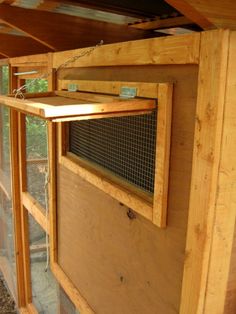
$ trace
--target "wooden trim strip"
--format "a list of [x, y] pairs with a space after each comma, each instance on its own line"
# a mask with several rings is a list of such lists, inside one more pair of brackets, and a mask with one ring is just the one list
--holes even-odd
[[158, 93], [158, 101], [157, 124], [157, 129], [156, 152], [157, 152], [156, 159], [155, 181], [154, 192], [153, 217], [153, 223], [160, 227], [166, 227], [167, 211], [168, 184], [169, 178], [169, 168], [170, 148], [171, 134], [172, 108], [172, 104], [173, 84], [159, 84]]
[[110, 81], [103, 81], [81, 80], [74, 80], [58, 79], [58, 90], [68, 90], [68, 84], [74, 84], [78, 86], [78, 91], [87, 92], [100, 93], [104, 94], [119, 95], [120, 93], [121, 87], [135, 87], [137, 90], [137, 97], [153, 98], [157, 98], [158, 87], [158, 83], [135, 82]]
[[49, 223], [48, 221], [47, 223], [46, 216], [42, 213], [44, 212], [44, 208], [27, 192], [22, 192], [22, 203], [25, 208], [34, 218], [40, 226], [44, 229], [46, 233], [49, 233], [49, 227], [48, 229]]
[[95, 314], [95, 313], [89, 305], [85, 299], [78, 291], [78, 290], [68, 278], [66, 274], [63, 271], [58, 264], [54, 263], [52, 263], [51, 268], [54, 275], [57, 279], [59, 283], [76, 307], [81, 313], [86, 314]]
[[[108, 66], [151, 65], [174, 64], [198, 64], [199, 60], [200, 33], [193, 33], [193, 34], [174, 36], [126, 42], [101, 46], [93, 51], [89, 54], [67, 65], [67, 67], [85, 67]], [[61, 52], [55, 52], [53, 55], [53, 67], [57, 68], [66, 61], [85, 52], [87, 48], [83, 49], [79, 49]]]
[[96, 174], [95, 171], [91, 171], [88, 169], [80, 165], [75, 157], [73, 160], [72, 156], [68, 157], [69, 156], [59, 156], [59, 163], [74, 173], [78, 175], [104, 192], [108, 194], [122, 203], [131, 208], [146, 218], [152, 221], [152, 214], [153, 208], [152, 203], [145, 202], [142, 198], [136, 195], [127, 189], [127, 190], [122, 187], [114, 182], [109, 180], [106, 176], [101, 176], [101, 174]]

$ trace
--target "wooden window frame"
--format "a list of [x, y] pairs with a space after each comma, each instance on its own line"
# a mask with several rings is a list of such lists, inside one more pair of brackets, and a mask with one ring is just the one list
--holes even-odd
[[[59, 128], [59, 135], [60, 139], [59, 146], [59, 163], [89, 182], [138, 213], [150, 220], [156, 225], [161, 228], [166, 228], [169, 168], [170, 145], [171, 131], [172, 97], [173, 89], [173, 84], [169, 83], [150, 83], [128, 82], [114, 82], [80, 81], [72, 81], [77, 83], [81, 91], [91, 92], [93, 91], [114, 94], [119, 93], [121, 86], [136, 87], [138, 96], [157, 99], [158, 103], [157, 108], [157, 131], [156, 148], [158, 148], [158, 153], [156, 156], [155, 179], [153, 199], [146, 192], [141, 192], [136, 188], [130, 184], [109, 174], [104, 170], [99, 170], [88, 162], [84, 161], [74, 154], [67, 151], [67, 131], [64, 123], [60, 123]], [[66, 81], [60, 81], [60, 88], [66, 89]]]

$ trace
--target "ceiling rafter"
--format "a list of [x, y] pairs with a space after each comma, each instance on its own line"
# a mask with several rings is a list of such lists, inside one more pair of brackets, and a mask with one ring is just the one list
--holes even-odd
[[150, 37], [150, 32], [133, 29], [127, 26], [119, 25], [108, 23], [56, 13], [44, 11], [20, 8], [18, 7], [1, 4], [0, 7], [0, 18], [8, 25], [26, 33], [26, 34], [52, 50], [56, 51], [76, 48], [87, 47], [95, 44], [103, 39], [105, 43], [113, 43], [121, 41], [125, 41]]
[[9, 56], [1, 52], [0, 53], [0, 59], [4, 59], [9, 57]]
[[189, 18], [204, 29], [221, 28], [225, 28], [236, 29], [236, 0], [224, 0], [226, 1], [218, 0], [207, 0], [209, 1], [203, 0], [165, 0], [166, 2], [174, 7], [184, 15]]
[[47, 47], [46, 47], [29, 37], [12, 35], [8, 34], [0, 33], [0, 54], [4, 55], [6, 57], [13, 57], [32, 54], [45, 53], [48, 51]]
[[180, 17], [176, 17], [165, 19], [159, 19], [151, 21], [133, 24], [129, 26], [131, 27], [139, 29], [150, 30], [155, 30], [165, 28], [180, 26], [189, 25], [193, 23], [193, 22], [184, 16], [178, 16]]

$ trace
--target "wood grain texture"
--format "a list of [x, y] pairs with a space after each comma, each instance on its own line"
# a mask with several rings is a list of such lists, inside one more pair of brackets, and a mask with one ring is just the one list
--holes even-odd
[[193, 22], [189, 19], [184, 16], [180, 16], [176, 17], [162, 19], [159, 19], [151, 21], [145, 22], [136, 23], [129, 26], [138, 29], [152, 30], [159, 29], [169, 28], [176, 27], [180, 27], [186, 25], [192, 24]]
[[[170, 67], [127, 67], [107, 68], [97, 73], [96, 79], [100, 76], [104, 80], [116, 80], [156, 82], [175, 81], [173, 104], [173, 126], [171, 147], [168, 204], [168, 227], [163, 231], [137, 214], [135, 220], [130, 220], [127, 216], [127, 208], [106, 194], [63, 167], [58, 168], [58, 245], [58, 261], [59, 265], [96, 313], [112, 313], [117, 314], [144, 313], [148, 310], [150, 314], [162, 313], [171, 314], [179, 312], [187, 224], [193, 142], [195, 104], [196, 100], [197, 68], [193, 66], [185, 66], [181, 69], [177, 66]], [[83, 71], [78, 70], [70, 74], [72, 79], [91, 79], [95, 70], [89, 69]]]
[[186, 0], [166, 0], [167, 3], [174, 7], [185, 16], [204, 29], [206, 29], [205, 30], [214, 28], [214, 26], [204, 14], [202, 14], [202, 12], [196, 9], [196, 7], [191, 4], [190, 1]]
[[[220, 189], [219, 192], [217, 206], [219, 213], [222, 217], [217, 231], [216, 229], [216, 244], [215, 248], [221, 257], [217, 261], [223, 263], [222, 267], [223, 271], [222, 276], [218, 277], [224, 284], [221, 288], [225, 289], [225, 277], [229, 271], [227, 286], [227, 291], [224, 312], [226, 314], [232, 314], [236, 312], [236, 232], [236, 227], [235, 223], [236, 211], [236, 179], [235, 162], [236, 154], [235, 150], [236, 146], [236, 117], [235, 113], [236, 97], [235, 88], [236, 80], [235, 76], [236, 64], [236, 31], [232, 32], [230, 37], [229, 56], [228, 71], [226, 91], [226, 97], [224, 119], [224, 130], [222, 144], [222, 154], [220, 167], [219, 182]], [[225, 259], [221, 260], [224, 255]]]
[[[206, 299], [212, 297], [211, 293], [207, 295], [207, 286], [209, 278], [209, 265], [211, 257], [212, 244], [214, 233], [213, 229], [216, 227], [216, 211], [215, 206], [218, 190], [217, 184], [220, 159], [221, 144], [223, 120], [226, 77], [228, 56], [229, 32], [221, 30], [202, 33], [200, 55], [197, 104], [193, 160], [192, 177], [190, 197], [188, 228], [186, 250], [186, 258], [184, 272], [182, 293], [181, 314], [194, 313], [205, 313], [204, 310]], [[221, 305], [222, 298], [225, 297], [220, 293], [214, 295], [216, 303], [214, 309]], [[216, 282], [218, 275], [216, 271], [212, 273]], [[216, 313], [211, 308], [209, 312]], [[216, 285], [215, 289], [222, 289]], [[217, 219], [222, 219], [221, 215]], [[219, 257], [224, 259], [224, 256]], [[214, 262], [214, 255], [212, 259]]]
[[[73, 49], [81, 47], [87, 47], [96, 44], [102, 39], [103, 39], [105, 43], [111, 43], [136, 39], [145, 38], [149, 36], [148, 32], [132, 29], [125, 25], [120, 25], [87, 19], [69, 15], [52, 12], [39, 11], [1, 4], [0, 7], [0, 13], [1, 19], [6, 24], [25, 33], [39, 45], [48, 51], [58, 51], [68, 49]], [[43, 52], [39, 50], [37, 53]]]
[[203, 0], [167, 0], [166, 2], [173, 6], [182, 13], [186, 16], [191, 19], [199, 25], [206, 29], [213, 26], [215, 28], [228, 28], [234, 30], [236, 29], [236, 2], [233, 0], [228, 0], [224, 1], [218, 0], [211, 0], [207, 1]]
[[[138, 112], [149, 111], [156, 108], [156, 101], [151, 99], [122, 99], [118, 97], [106, 96], [84, 93], [74, 93], [59, 91], [57, 96], [35, 98], [29, 94], [29, 99], [23, 99], [5, 96], [0, 95], [0, 102], [12, 108], [25, 113], [35, 115], [47, 119], [75, 116], [86, 116], [90, 115], [125, 112]], [[65, 95], [61, 96], [58, 95]]]
[[[193, 34], [185, 35], [142, 40], [114, 44], [101, 46], [86, 56], [75, 61], [68, 65], [68, 67], [73, 67], [118, 66], [124, 65], [171, 64], [197, 64], [199, 60], [199, 54], [200, 34], [195, 33]], [[56, 68], [58, 67], [67, 60], [82, 53], [88, 49], [78, 49], [74, 50], [54, 53], [53, 58], [53, 67]]]
[[77, 90], [81, 92], [88, 92], [101, 93], [115, 95], [120, 95], [121, 87], [132, 87], [136, 88], [137, 93], [136, 97], [156, 98], [158, 90], [158, 84], [154, 83], [136, 82], [131, 82], [113, 81], [115, 82], [107, 81], [98, 81], [90, 80], [92, 81], [84, 80], [62, 80], [58, 79], [58, 90], [68, 90], [69, 84], [73, 84], [77, 85]]
[[168, 192], [169, 170], [170, 147], [171, 137], [172, 108], [173, 88], [173, 84], [159, 84], [158, 93], [158, 102], [157, 125], [156, 154], [155, 179], [154, 191], [153, 210], [153, 220], [154, 224], [160, 227], [166, 227], [167, 221], [167, 206]]

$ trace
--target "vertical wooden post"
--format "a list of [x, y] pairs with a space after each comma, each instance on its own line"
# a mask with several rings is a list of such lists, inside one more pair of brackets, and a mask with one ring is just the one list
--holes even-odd
[[25, 301], [24, 284], [23, 258], [22, 251], [22, 230], [20, 221], [21, 221], [20, 215], [21, 209], [20, 186], [19, 173], [19, 166], [18, 143], [18, 115], [16, 111], [12, 110], [10, 112], [10, 130], [11, 152], [11, 159], [12, 181], [12, 198], [13, 206], [14, 228], [15, 249], [16, 263], [17, 284], [18, 300], [18, 306], [22, 307], [26, 305]]
[[57, 262], [57, 234], [56, 211], [56, 124], [51, 122], [48, 122], [48, 147], [49, 169], [49, 216], [50, 226], [49, 230], [50, 242], [50, 259], [52, 267], [53, 269], [53, 264]]
[[[31, 280], [30, 265], [29, 241], [28, 215], [28, 211], [24, 207], [21, 199], [21, 215], [22, 237], [22, 246], [24, 273], [24, 285], [26, 301], [26, 305], [32, 302]], [[18, 117], [18, 125], [19, 123], [18, 132], [19, 154], [19, 165], [20, 173], [19, 171], [20, 183], [20, 193], [25, 192], [27, 188], [26, 167], [26, 136], [25, 115], [19, 112]]]
[[[224, 313], [217, 308], [222, 308], [222, 303], [224, 303], [225, 291], [219, 288], [214, 297], [216, 303], [211, 309], [207, 311], [207, 303], [210, 297], [208, 288], [209, 278], [209, 266], [212, 267], [215, 258], [220, 258], [218, 254], [212, 256], [215, 237], [215, 233], [222, 218], [218, 214], [216, 204], [219, 192], [218, 188], [219, 172], [221, 153], [223, 129], [223, 121], [225, 101], [226, 80], [228, 61], [229, 35], [229, 31], [225, 30], [218, 30], [201, 33], [201, 40], [197, 103], [192, 175], [189, 210], [189, 218], [187, 236], [186, 252], [180, 314]], [[213, 273], [217, 276], [216, 271], [221, 269], [216, 268]], [[229, 257], [221, 256], [222, 260]], [[227, 211], [223, 214], [227, 215]]]

